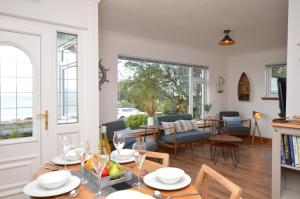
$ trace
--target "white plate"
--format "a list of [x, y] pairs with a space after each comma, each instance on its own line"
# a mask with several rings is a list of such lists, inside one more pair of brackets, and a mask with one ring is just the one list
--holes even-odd
[[140, 192], [132, 190], [121, 190], [123, 191], [118, 191], [111, 194], [106, 197], [106, 199], [118, 199], [122, 198], [139, 199], [155, 199], [152, 196], [144, 194]]
[[66, 160], [66, 161], [64, 159], [62, 155], [60, 155], [55, 157], [51, 160], [51, 161], [56, 164], [59, 165], [64, 165], [66, 163], [66, 165], [72, 165], [81, 163], [81, 160], [80, 159], [71, 161]]
[[187, 186], [191, 183], [191, 178], [189, 175], [185, 174], [184, 173], [183, 179], [178, 182], [174, 184], [166, 184], [159, 180], [157, 176], [156, 172], [151, 172], [153, 173], [150, 173], [145, 176], [144, 176], [143, 180], [145, 184], [153, 188], [163, 190], [175, 190], [183, 188]]
[[54, 196], [62, 194], [69, 192], [74, 189], [80, 185], [80, 179], [76, 176], [74, 176], [72, 175], [67, 183], [63, 186], [56, 189], [47, 189], [42, 187], [37, 181], [38, 180], [33, 181], [26, 185], [23, 189], [23, 191], [26, 195], [34, 197], [47, 197]]
[[[118, 163], [126, 163], [133, 162], [135, 159], [133, 155], [127, 159], [118, 160], [118, 154], [117, 150], [116, 150], [112, 152], [110, 156], [110, 159], [115, 162]], [[128, 150], [132, 151], [131, 149], [123, 149], [121, 150], [126, 150], [130, 151]]]

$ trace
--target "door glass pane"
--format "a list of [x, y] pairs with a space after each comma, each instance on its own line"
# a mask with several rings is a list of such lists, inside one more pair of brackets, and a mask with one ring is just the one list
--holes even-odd
[[[0, 90], [0, 139], [6, 139], [24, 137], [28, 137], [32, 136], [32, 65], [30, 59], [26, 53], [19, 49], [15, 47], [2, 45], [0, 48], [0, 83], [1, 81]], [[25, 78], [19, 78], [21, 77], [27, 77]]]
[[58, 75], [58, 112], [57, 110], [58, 116], [57, 120], [58, 124], [78, 123], [78, 103], [77, 75], [77, 35], [74, 35], [66, 33], [58, 32], [57, 35], [57, 53]]

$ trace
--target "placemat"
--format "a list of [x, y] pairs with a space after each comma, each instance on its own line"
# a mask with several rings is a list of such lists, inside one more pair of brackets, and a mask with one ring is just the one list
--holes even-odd
[[[109, 187], [102, 188], [102, 193], [105, 195], [107, 195], [116, 191], [129, 189], [133, 187], [133, 184], [137, 182], [138, 180], [137, 176], [133, 175], [131, 180], [127, 181], [128, 182], [124, 182], [111, 186], [107, 186]], [[91, 181], [88, 180], [88, 182], [85, 186], [89, 188], [93, 193], [97, 193], [98, 188], [96, 184]], [[82, 175], [81, 170], [75, 170], [70, 172], [74, 175], [80, 178], [80, 180]]]

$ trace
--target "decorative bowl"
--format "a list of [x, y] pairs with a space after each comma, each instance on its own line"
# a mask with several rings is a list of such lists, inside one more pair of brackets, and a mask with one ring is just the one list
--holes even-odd
[[184, 170], [178, 168], [172, 167], [164, 167], [166, 168], [161, 168], [156, 170], [155, 172], [159, 180], [166, 184], [174, 184], [180, 181], [183, 177], [185, 173]]
[[71, 173], [68, 171], [55, 171], [53, 172], [49, 172], [38, 177], [37, 180], [39, 184], [43, 187], [47, 189], [55, 189], [60, 187], [67, 183], [70, 177], [71, 177]]

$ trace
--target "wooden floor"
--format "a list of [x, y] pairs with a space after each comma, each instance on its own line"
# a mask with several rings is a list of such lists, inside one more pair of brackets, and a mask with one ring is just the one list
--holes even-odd
[[[188, 148], [186, 149], [180, 149], [176, 158], [172, 154], [170, 150], [170, 159], [170, 166], [183, 168], [194, 180], [202, 164], [204, 163], [211, 167], [238, 185], [242, 188], [242, 199], [271, 199], [271, 153], [272, 155], [271, 148], [272, 148], [270, 144], [263, 144], [257, 143], [253, 145], [249, 144], [249, 142], [244, 141], [240, 146], [240, 164], [236, 169], [229, 158], [226, 163], [222, 157], [220, 157], [215, 167], [213, 163], [210, 159], [210, 152], [208, 143], [193, 145], [192, 150]], [[209, 198], [219, 199], [228, 198], [229, 194], [223, 187], [209, 179]]]

